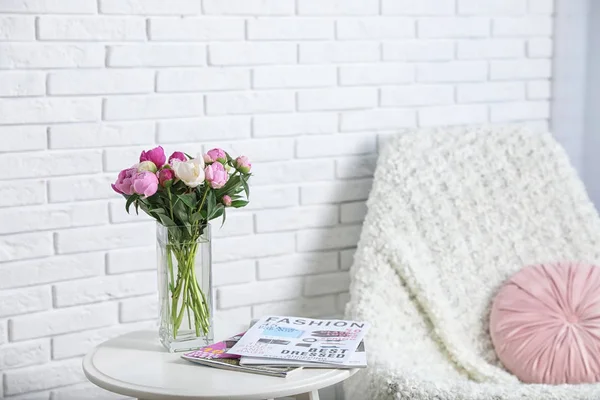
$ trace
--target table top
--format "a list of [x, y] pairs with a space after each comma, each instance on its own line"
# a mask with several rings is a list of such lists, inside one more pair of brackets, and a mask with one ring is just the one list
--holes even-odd
[[287, 378], [272, 377], [236, 371], [230, 371], [198, 365], [181, 359], [181, 353], [169, 353], [159, 343], [157, 331], [137, 331], [106, 341], [87, 354], [83, 362], [83, 368], [86, 376], [93, 383], [109, 391], [125, 395], [149, 400], [160, 399], [179, 400], [226, 399], [230, 400], [243, 399], [263, 399], [296, 395], [327, 387], [342, 381], [353, 375], [358, 370], [326, 369], [303, 369], [290, 374]]

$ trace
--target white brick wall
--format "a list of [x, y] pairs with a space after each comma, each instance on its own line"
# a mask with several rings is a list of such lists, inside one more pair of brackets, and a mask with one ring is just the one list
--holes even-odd
[[218, 336], [239, 332], [250, 318], [270, 313], [328, 316], [341, 315], [347, 298], [349, 274], [379, 149], [389, 134], [405, 128], [476, 123], [525, 123], [544, 130], [549, 122], [553, 0], [0, 0], [0, 163], [6, 167], [0, 175], [0, 398], [60, 400], [117, 398], [84, 382], [79, 358], [101, 341], [134, 329], [152, 329], [156, 310], [154, 228], [148, 218], [125, 215], [122, 201], [109, 187], [118, 170], [133, 163], [140, 150], [157, 144], [194, 153], [218, 144], [255, 160], [251, 205], [246, 209], [233, 211], [224, 231], [214, 230], [214, 280], [217, 305], [216, 326]]

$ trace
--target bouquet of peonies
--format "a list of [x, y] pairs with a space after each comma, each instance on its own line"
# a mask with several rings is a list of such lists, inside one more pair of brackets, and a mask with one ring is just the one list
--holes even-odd
[[[194, 158], [181, 152], [174, 152], [167, 160], [163, 148], [159, 146], [151, 150], [142, 152], [138, 163], [127, 169], [122, 170], [112, 188], [126, 199], [126, 206], [127, 213], [133, 204], [137, 212], [141, 209], [168, 229], [167, 259], [169, 274], [169, 288], [172, 304], [170, 308], [173, 334], [176, 337], [184, 316], [184, 310], [194, 317], [196, 336], [200, 336], [200, 330], [205, 334], [209, 331], [209, 310], [205, 295], [198, 284], [195, 274], [195, 263], [198, 241], [210, 220], [221, 217], [224, 224], [226, 217], [226, 209], [230, 207], [239, 208], [247, 205], [249, 194], [248, 181], [250, 177], [251, 164], [246, 156], [233, 158], [223, 150], [218, 148], [212, 149], [202, 156]], [[177, 272], [174, 272], [173, 262], [177, 263]]]

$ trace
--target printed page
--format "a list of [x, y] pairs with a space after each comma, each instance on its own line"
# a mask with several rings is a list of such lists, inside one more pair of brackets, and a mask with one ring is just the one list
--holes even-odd
[[280, 316], [267, 316], [262, 318], [248, 330], [244, 336], [227, 352], [231, 354], [254, 357], [317, 362], [332, 364], [347, 364], [369, 328], [369, 324], [365, 322], [340, 320], [323, 320], [304, 318]]
[[241, 365], [240, 355], [229, 354], [228, 350], [241, 338], [244, 333], [240, 333], [223, 341], [214, 343], [208, 346], [203, 347], [197, 350], [186, 353], [181, 356], [185, 360], [211, 367], [261, 374], [270, 376], [285, 377], [290, 373], [301, 369], [296, 366], [247, 366]]
[[347, 363], [341, 364], [330, 364], [301, 361], [280, 359], [262, 358], [243, 356], [240, 360], [240, 365], [263, 365], [276, 366], [280, 365], [285, 366], [301, 366], [307, 368], [363, 368], [367, 367], [367, 359], [365, 350], [364, 341], [362, 341], [354, 353], [350, 357]]

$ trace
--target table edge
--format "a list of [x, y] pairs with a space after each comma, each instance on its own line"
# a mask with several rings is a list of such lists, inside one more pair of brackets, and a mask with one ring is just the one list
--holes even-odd
[[[166, 391], [155, 390], [154, 392], [148, 392], [146, 387], [141, 386], [124, 382], [111, 377], [98, 370], [93, 364], [93, 358], [98, 349], [97, 345], [93, 350], [87, 353], [82, 362], [82, 368], [85, 375], [88, 380], [95, 385], [110, 392], [147, 400], [193, 400], [207, 399], [248, 400], [254, 396], [261, 395], [256, 399], [262, 399], [273, 395], [268, 394], [255, 393], [247, 395], [230, 395], [203, 397], [181, 393], [174, 393], [170, 390]], [[319, 390], [336, 384], [346, 380], [358, 372], [360, 369], [331, 369], [331, 371], [336, 371], [339, 373], [329, 378], [321, 385], [307, 387], [305, 392], [298, 392], [298, 388], [288, 391], [283, 389], [276, 394], [277, 397], [293, 396], [315, 390]]]

